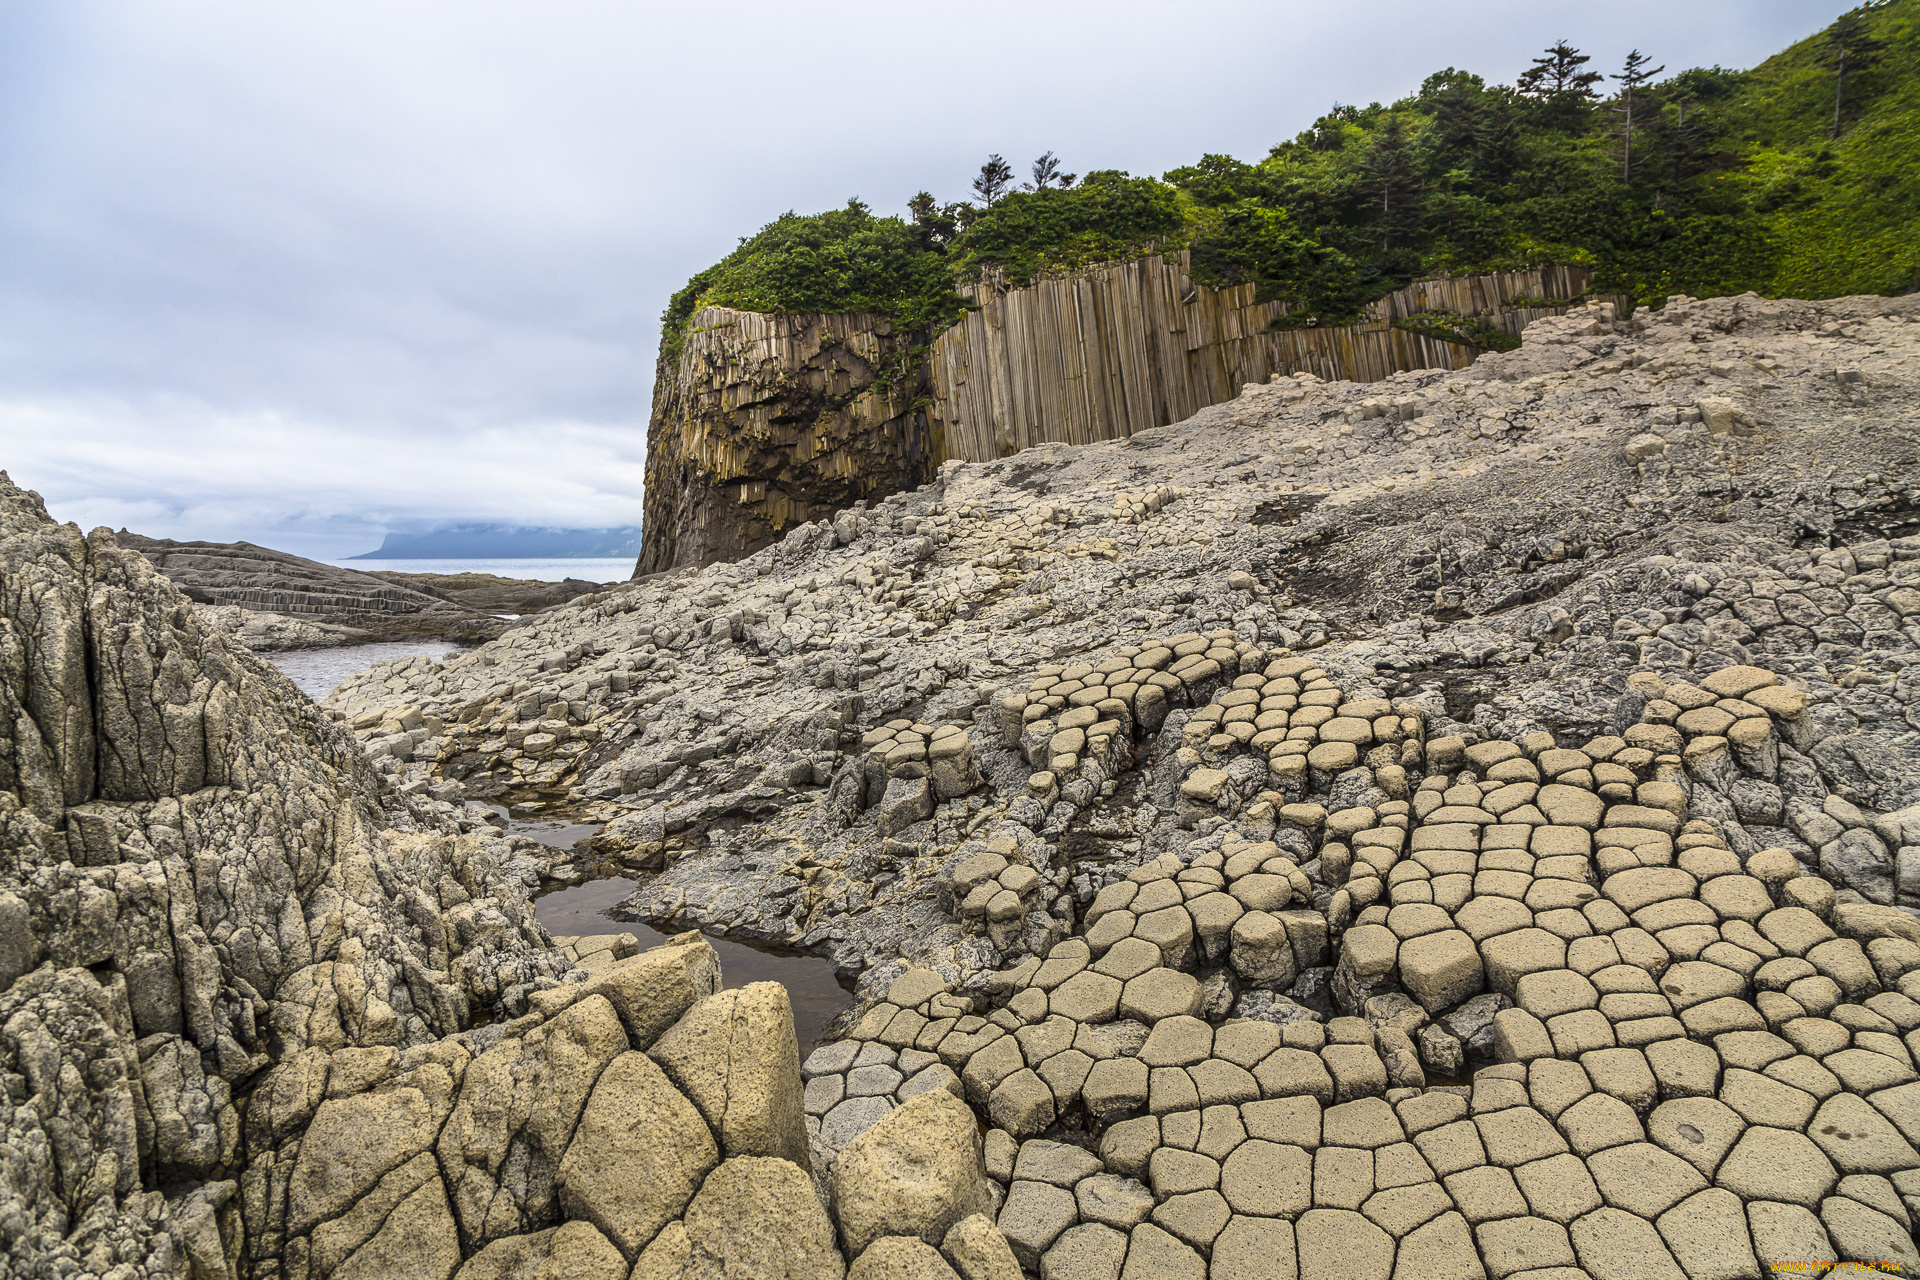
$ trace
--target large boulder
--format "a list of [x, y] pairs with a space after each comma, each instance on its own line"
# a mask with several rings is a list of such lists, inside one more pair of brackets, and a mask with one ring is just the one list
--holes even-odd
[[714, 994], [699, 1002], [655, 1042], [649, 1054], [704, 1115], [726, 1156], [765, 1156], [786, 1159], [806, 1170], [809, 1160], [796, 1036], [787, 988], [776, 982], [762, 982]]
[[719, 1163], [719, 1152], [701, 1115], [644, 1053], [631, 1051], [620, 1054], [603, 1072], [587, 1104], [559, 1172], [558, 1186], [561, 1207], [567, 1216], [591, 1221], [629, 1258], [637, 1255], [669, 1221], [680, 1216], [708, 1173]]
[[835, 1211], [848, 1250], [857, 1254], [883, 1235], [916, 1235], [936, 1247], [955, 1224], [974, 1214], [991, 1212], [978, 1123], [971, 1109], [943, 1089], [910, 1099], [849, 1143], [837, 1159], [831, 1179]]
[[721, 975], [719, 960], [711, 945], [697, 932], [690, 931], [595, 974], [583, 988], [583, 994], [604, 994], [619, 1014], [634, 1048], [646, 1050], [696, 1003], [720, 989]]
[[291, 1234], [302, 1235], [336, 1219], [361, 1202], [388, 1176], [426, 1154], [446, 1114], [445, 1098], [435, 1098], [420, 1088], [405, 1087], [329, 1100], [318, 1108], [295, 1162], [288, 1195], [287, 1228]]
[[344, 1241], [331, 1247], [317, 1230], [313, 1260], [335, 1280], [444, 1280], [458, 1264], [462, 1254], [453, 1216], [442, 1183], [435, 1177], [428, 1158], [421, 1157], [417, 1185], [396, 1203], [386, 1203], [384, 1197], [372, 1197], [338, 1223], [327, 1223], [328, 1234], [340, 1234], [342, 1228], [361, 1221], [375, 1227], [371, 1234], [347, 1247]]
[[789, 1161], [769, 1157], [735, 1156], [713, 1170], [687, 1209], [683, 1226], [688, 1241], [688, 1276], [753, 1277], [769, 1280], [841, 1280], [846, 1268], [836, 1245], [833, 1226], [814, 1191], [810, 1175]]
[[1021, 1280], [1022, 1272], [1007, 1239], [999, 1227], [984, 1215], [974, 1215], [960, 1221], [947, 1234], [940, 1248], [962, 1280]]
[[460, 1269], [454, 1280], [626, 1280], [629, 1267], [619, 1251], [590, 1223], [573, 1220], [553, 1229], [496, 1240], [471, 1257]]
[[940, 1253], [915, 1236], [886, 1236], [875, 1242], [856, 1261], [849, 1274], [850, 1280], [961, 1280]]
[[466, 1239], [475, 1245], [534, 1231], [554, 1219], [556, 1176], [594, 1087], [610, 1063], [628, 1050], [626, 1033], [610, 1001], [596, 995], [580, 1001], [524, 1037], [504, 1040], [468, 1064], [457, 1103], [438, 1139], [437, 1150]]

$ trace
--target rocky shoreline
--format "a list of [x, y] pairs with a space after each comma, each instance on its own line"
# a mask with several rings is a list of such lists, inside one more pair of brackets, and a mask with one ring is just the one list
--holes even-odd
[[[1920, 527], [1920, 299], [1769, 302], [1751, 296], [1536, 322], [1519, 351], [1367, 386], [1289, 377], [1132, 439], [944, 467], [934, 485], [803, 527], [748, 559], [587, 593], [457, 657], [376, 665], [314, 708], [109, 536], [53, 527], [31, 496], [0, 489], [11, 732], [0, 795], [8, 935], [0, 1029], [10, 1151], [1, 1229], [17, 1274], [271, 1276], [872, 1276], [1097, 1278], [1758, 1277], [1776, 1261], [1920, 1263]], [[782, 987], [722, 988], [712, 950], [691, 933], [642, 953], [629, 935], [552, 939], [532, 920], [529, 893], [615, 868], [641, 872], [632, 917], [800, 948], [858, 976], [859, 1004], [802, 1060]], [[604, 826], [583, 852], [502, 837], [467, 799]]]
[[392, 640], [440, 638], [463, 644], [481, 644], [504, 633], [512, 617], [535, 613], [601, 589], [602, 585], [570, 578], [557, 582], [522, 580], [477, 573], [435, 574], [350, 570], [246, 543], [180, 542], [142, 537], [122, 529], [115, 537], [119, 545], [141, 553], [189, 597], [204, 617], [234, 634], [243, 645], [257, 652], [350, 645]]
[[559, 605], [585, 594], [603, 590], [605, 585], [569, 577], [557, 582], [507, 578], [497, 575], [473, 572], [442, 574], [389, 572], [370, 568], [366, 576], [409, 587], [475, 610], [492, 614], [526, 615]]

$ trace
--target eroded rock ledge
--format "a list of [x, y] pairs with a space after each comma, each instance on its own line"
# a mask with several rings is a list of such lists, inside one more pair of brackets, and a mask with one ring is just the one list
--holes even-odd
[[481, 601], [465, 601], [435, 587], [428, 576], [354, 571], [247, 543], [183, 542], [145, 537], [122, 530], [116, 536], [116, 545], [142, 554], [214, 621], [238, 635], [246, 646], [258, 651], [430, 636], [472, 642], [495, 638], [505, 627]]

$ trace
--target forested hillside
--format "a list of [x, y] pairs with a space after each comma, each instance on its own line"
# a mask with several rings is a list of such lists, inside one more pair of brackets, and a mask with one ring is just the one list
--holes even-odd
[[1445, 68], [1393, 104], [1339, 105], [1256, 161], [1214, 154], [1153, 179], [1105, 169], [1074, 178], [1044, 156], [1024, 185], [996, 155], [973, 182], [973, 199], [946, 203], [923, 191], [905, 218], [877, 216], [859, 200], [823, 215], [783, 215], [678, 292], [664, 317], [670, 345], [700, 305], [761, 311], [883, 311], [915, 329], [938, 331], [966, 307], [954, 286], [995, 265], [1015, 284], [1041, 273], [1163, 248], [1191, 248], [1196, 277], [1211, 285], [1256, 282], [1260, 298], [1288, 301], [1293, 324], [1350, 320], [1367, 300], [1422, 276], [1484, 272], [1547, 261], [1593, 265], [1597, 288], [1655, 302], [1677, 292], [1706, 297], [1748, 291], [1810, 298], [1909, 291], [1920, 284], [1920, 253], [1912, 234], [1920, 187], [1920, 0], [1883, 0], [1862, 6], [1749, 71], [1701, 67], [1668, 74], [1655, 49], [1608, 70], [1562, 41], [1547, 49], [1513, 85], [1490, 84], [1473, 71]]

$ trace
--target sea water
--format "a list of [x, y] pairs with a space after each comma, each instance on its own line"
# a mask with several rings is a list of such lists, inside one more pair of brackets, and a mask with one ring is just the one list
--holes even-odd
[[[734, 988], [758, 981], [777, 981], [787, 988], [795, 1022], [799, 1051], [803, 1058], [815, 1046], [831, 1020], [851, 1003], [851, 994], [830, 961], [802, 953], [740, 942], [709, 934], [707, 940], [720, 958], [723, 988]], [[534, 899], [536, 919], [553, 934], [560, 936], [631, 932], [644, 949], [665, 943], [669, 935], [643, 922], [621, 919], [614, 913], [639, 885], [634, 880], [610, 878], [552, 890]]]
[[[756, 981], [778, 981], [788, 988], [801, 1054], [809, 1052], [831, 1019], [849, 1004], [850, 995], [831, 962], [804, 954], [708, 937], [721, 959], [724, 986], [735, 987]], [[440, 659], [462, 648], [446, 640], [417, 640], [274, 652], [261, 654], [317, 702], [341, 682], [376, 662], [419, 655]], [[630, 880], [615, 878], [558, 888], [535, 898], [536, 918], [553, 933], [563, 935], [630, 931], [645, 948], [660, 944], [668, 936], [644, 923], [620, 920], [612, 914], [637, 886]], [[521, 560], [485, 561], [436, 559], [396, 561], [334, 561], [349, 569], [375, 565], [398, 572], [448, 573], [475, 572], [550, 581], [569, 576], [589, 580], [625, 580], [631, 569], [631, 560]], [[598, 827], [534, 820], [509, 822], [516, 832], [564, 849], [593, 834]]]
[[568, 578], [600, 583], [626, 581], [631, 577], [635, 564], [634, 557], [615, 558], [545, 558], [473, 559], [333, 559], [326, 562], [352, 571], [451, 575], [463, 573], [487, 574], [505, 578], [555, 582]]

